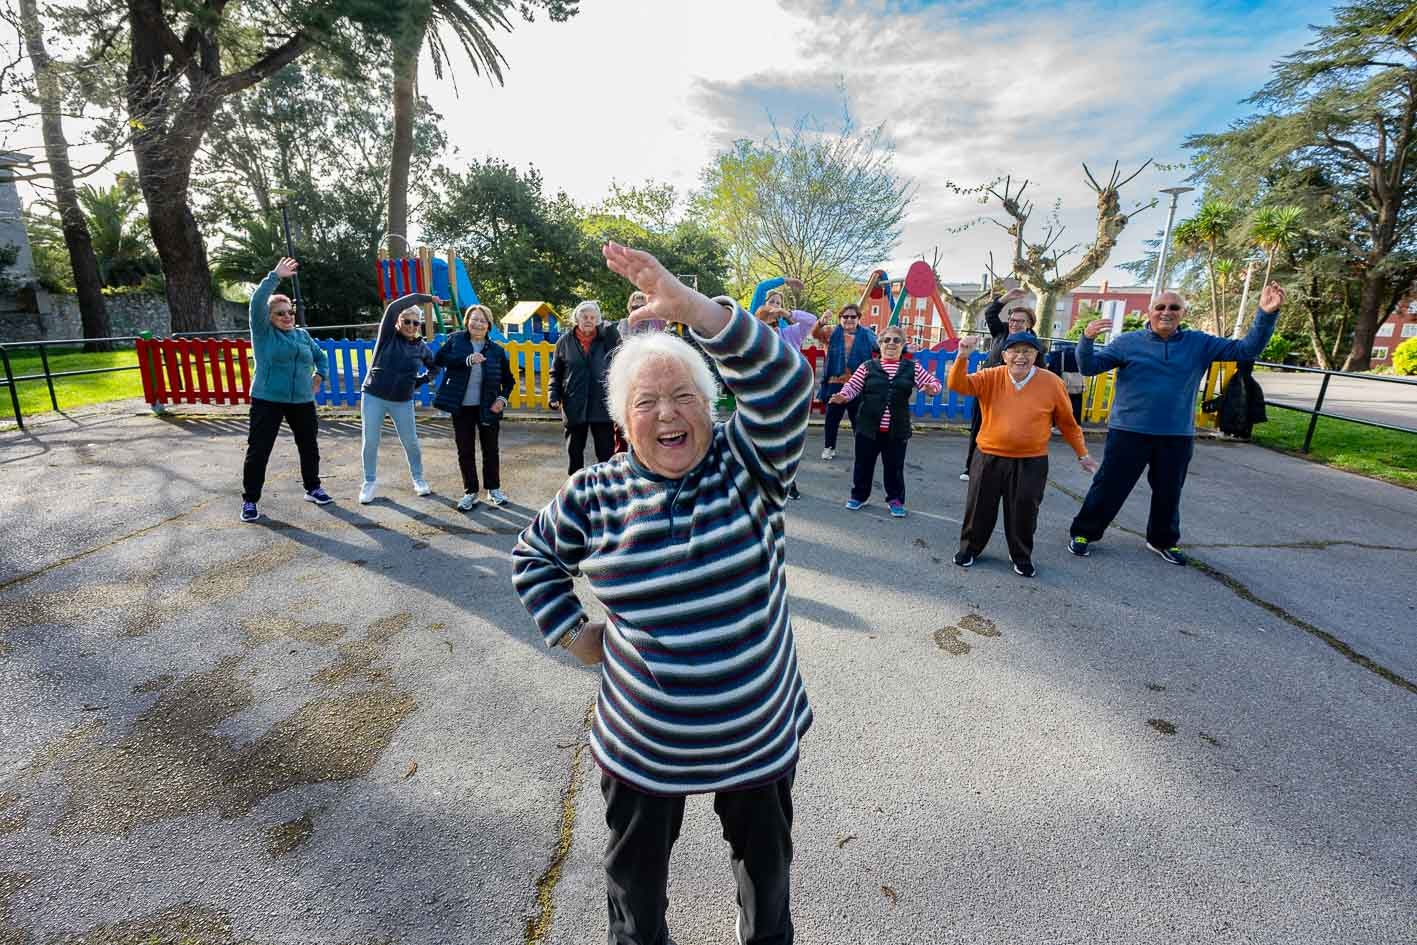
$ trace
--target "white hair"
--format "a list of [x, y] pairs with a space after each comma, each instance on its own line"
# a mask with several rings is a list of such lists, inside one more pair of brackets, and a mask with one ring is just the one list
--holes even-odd
[[603, 314], [598, 302], [594, 301], [582, 301], [576, 306], [571, 315], [572, 324], [574, 324], [581, 312], [587, 310], [593, 310], [596, 314], [597, 323], [603, 321]]
[[628, 407], [634, 382], [646, 364], [657, 359], [667, 359], [679, 361], [704, 399], [710, 422], [714, 420], [714, 406], [720, 395], [718, 384], [704, 356], [683, 339], [669, 332], [651, 332], [632, 336], [624, 341], [613, 355], [607, 381], [606, 402], [612, 418], [622, 429], [628, 429], [627, 421]]

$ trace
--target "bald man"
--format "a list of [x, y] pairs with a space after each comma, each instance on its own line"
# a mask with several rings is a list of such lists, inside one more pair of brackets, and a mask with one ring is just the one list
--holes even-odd
[[1098, 351], [1094, 347], [1095, 336], [1111, 327], [1111, 319], [1096, 320], [1087, 325], [1076, 352], [1082, 374], [1092, 376], [1116, 368], [1115, 392], [1102, 464], [1070, 529], [1069, 552], [1085, 558], [1120, 510], [1145, 469], [1152, 492], [1146, 535], [1147, 547], [1169, 563], [1185, 566], [1187, 558], [1179, 548], [1179, 509], [1181, 494], [1193, 450], [1196, 397], [1201, 380], [1212, 361], [1256, 361], [1269, 342], [1286, 292], [1275, 282], [1264, 287], [1253, 326], [1243, 339], [1229, 339], [1180, 326], [1186, 312], [1186, 301], [1176, 292], [1163, 292], [1152, 301], [1148, 327], [1119, 335]]

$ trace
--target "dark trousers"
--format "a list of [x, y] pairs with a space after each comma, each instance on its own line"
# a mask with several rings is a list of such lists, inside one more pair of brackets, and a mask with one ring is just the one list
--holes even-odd
[[1079, 391], [1078, 393], [1069, 393], [1069, 398], [1071, 403], [1074, 420], [1081, 425], [1082, 421], [1082, 413], [1084, 393]]
[[959, 550], [977, 557], [988, 544], [996, 523], [1000, 501], [1003, 505], [1005, 535], [1011, 560], [1018, 562], [1031, 560], [1038, 513], [1047, 483], [1048, 457], [1009, 458], [976, 451], [972, 462]]
[[895, 439], [883, 432], [878, 436], [870, 436], [858, 431], [855, 436], [855, 454], [851, 498], [861, 501], [868, 499], [872, 491], [876, 460], [880, 456], [887, 503], [893, 501], [905, 502], [904, 466], [908, 439]]
[[320, 486], [319, 467], [319, 454], [317, 442], [318, 421], [314, 403], [282, 403], [253, 398], [250, 407], [248, 444], [243, 467], [243, 501], [258, 502], [261, 498], [268, 462], [283, 420], [288, 424], [295, 440], [299, 456], [303, 483], [307, 492]]
[[481, 441], [483, 478], [488, 490], [500, 488], [498, 439], [500, 427], [496, 424], [480, 426], [481, 407], [464, 406], [452, 413], [452, 418], [459, 466], [465, 493], [475, 494], [480, 490], [476, 466], [476, 444]]
[[568, 475], [572, 474], [584, 466], [584, 453], [588, 435], [593, 439], [595, 452], [598, 462], [604, 462], [614, 454], [614, 426], [611, 422], [597, 423], [565, 423], [564, 433], [567, 443], [568, 461]]
[[845, 404], [837, 404], [827, 403], [825, 410], [825, 431], [824, 448], [836, 449], [839, 428], [843, 415], [849, 418], [853, 431], [855, 430], [859, 406], [859, 400], [853, 400]]
[[1146, 434], [1112, 429], [1107, 436], [1103, 459], [1081, 508], [1071, 525], [1070, 535], [1098, 541], [1120, 510], [1145, 469], [1152, 494], [1146, 532], [1147, 543], [1164, 550], [1179, 543], [1179, 508], [1182, 490], [1193, 452], [1194, 440], [1193, 436], [1170, 436]]
[[977, 437], [982, 425], [982, 411], [979, 403], [976, 398], [973, 407], [965, 467], [966, 472], [970, 471], [977, 449]]
[[[665, 945], [669, 941], [666, 921], [668, 869], [672, 847], [680, 834], [685, 798], [650, 795], [602, 773], [601, 783], [609, 835], [605, 857], [609, 918], [608, 945]], [[731, 851], [731, 864], [737, 887], [738, 941], [746, 945], [791, 945], [794, 938], [789, 899], [789, 876], [793, 850], [791, 834], [793, 815], [791, 792], [795, 770], [772, 783], [743, 790], [717, 792], [713, 802]]]

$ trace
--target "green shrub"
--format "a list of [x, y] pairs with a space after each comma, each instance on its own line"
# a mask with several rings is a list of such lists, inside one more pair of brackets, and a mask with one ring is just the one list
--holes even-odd
[[1411, 338], [1401, 343], [1392, 354], [1392, 361], [1394, 369], [1398, 374], [1408, 376], [1417, 376], [1417, 338]]
[[1282, 364], [1294, 352], [1296, 345], [1295, 340], [1286, 334], [1277, 332], [1272, 335], [1268, 344], [1261, 355], [1260, 360]]

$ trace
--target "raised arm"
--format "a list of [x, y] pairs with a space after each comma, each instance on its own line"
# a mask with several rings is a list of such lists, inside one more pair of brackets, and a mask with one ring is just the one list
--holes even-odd
[[1256, 361], [1266, 348], [1275, 328], [1278, 314], [1286, 293], [1277, 283], [1271, 282], [1262, 291], [1260, 305], [1249, 331], [1243, 339], [1228, 339], [1211, 336], [1210, 357], [1212, 361]]
[[1094, 342], [1096, 335], [1111, 328], [1112, 323], [1110, 319], [1097, 319], [1087, 325], [1076, 349], [1076, 354], [1080, 372], [1086, 376], [1098, 375], [1124, 364], [1126, 359], [1110, 343], [1099, 350], [1095, 349]]
[[574, 589], [573, 577], [579, 574], [579, 564], [586, 557], [589, 531], [588, 515], [581, 502], [586, 493], [584, 486], [586, 471], [581, 469], [564, 485], [554, 501], [544, 508], [520, 536], [512, 552], [513, 586], [541, 632], [547, 646], [555, 646], [564, 634], [580, 623], [586, 615]]
[[1007, 324], [999, 317], [1005, 303], [1002, 298], [994, 298], [985, 308], [983, 314], [986, 326], [992, 339], [997, 339], [1003, 337], [1007, 334]]
[[785, 277], [781, 276], [763, 280], [757, 284], [752, 295], [750, 304], [747, 310], [750, 313], [756, 313], [765, 302], [770, 291], [783, 285], [787, 282]]
[[282, 257], [273, 270], [265, 276], [251, 297], [248, 308], [250, 330], [253, 336], [270, 334], [276, 330], [270, 321], [269, 308], [269, 299], [282, 279], [288, 278], [298, 270], [298, 263], [294, 258]]
[[416, 305], [431, 304], [438, 301], [437, 297], [424, 293], [411, 293], [393, 300], [386, 308], [379, 327], [377, 342], [383, 342], [394, 334], [396, 322], [403, 311]]
[[772, 330], [725, 298], [721, 304], [691, 289], [666, 270], [652, 255], [611, 243], [603, 249], [608, 265], [647, 294], [651, 301], [629, 316], [631, 324], [648, 319], [662, 319], [686, 325], [718, 369], [723, 382], [736, 397], [736, 409], [726, 426], [730, 447], [775, 502], [785, 503], [787, 485], [794, 477], [803, 449], [814, 380], [807, 360], [785, 345]]
[[947, 373], [946, 382], [949, 389], [957, 393], [968, 396], [977, 396], [975, 379], [968, 371], [968, 363], [978, 343], [978, 337], [971, 335], [961, 336], [956, 355]]

